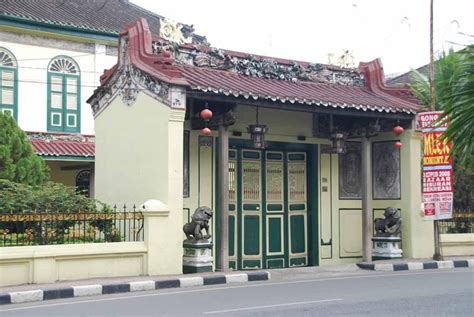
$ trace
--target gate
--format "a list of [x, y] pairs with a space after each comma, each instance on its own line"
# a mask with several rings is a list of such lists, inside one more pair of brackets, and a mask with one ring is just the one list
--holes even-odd
[[279, 151], [246, 149], [233, 149], [229, 151], [229, 267], [237, 269], [277, 268], [308, 265], [308, 188], [307, 183], [308, 153], [303, 151]]

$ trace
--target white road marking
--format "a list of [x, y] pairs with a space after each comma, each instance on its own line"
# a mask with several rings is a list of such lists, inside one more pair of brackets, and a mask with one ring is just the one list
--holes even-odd
[[337, 299], [329, 299], [312, 301], [298, 302], [281, 304], [269, 305], [258, 306], [241, 308], [232, 309], [216, 311], [203, 312], [203, 314], [218, 314], [231, 312], [235, 312], [253, 310], [257, 310], [269, 308], [282, 307], [289, 306], [304, 305], [318, 303], [330, 302], [337, 301], [341, 301], [344, 299], [340, 298], [335, 298]]
[[[185, 293], [198, 293], [208, 291], [216, 291], [230, 289], [254, 287], [269, 287], [275, 285], [285, 285], [303, 283], [319, 282], [332, 280], [355, 279], [369, 278], [390, 277], [394, 277], [402, 275], [415, 275], [438, 274], [445, 274], [466, 273], [466, 271], [460, 270], [447, 271], [443, 270], [430, 270], [425, 271], [409, 273], [400, 272], [380, 273], [374, 273], [374, 275], [368, 275], [348, 276], [318, 279], [296, 280], [294, 281], [278, 282], [265, 281], [261, 283], [254, 282], [243, 285], [216, 287], [209, 286], [208, 288], [204, 287], [198, 287], [195, 289], [187, 290], [179, 289], [175, 291], [163, 293], [157, 293], [137, 295], [128, 295], [134, 293], [123, 293], [122, 296], [101, 298], [100, 299], [80, 300], [77, 298], [70, 298], [76, 301], [36, 305], [6, 309], [0, 309], [0, 312], [22, 310], [45, 307], [80, 304], [85, 303], [108, 301], [132, 299], [133, 298], [138, 298], [160, 296], [173, 295]], [[46, 303], [44, 301], [40, 303]]]

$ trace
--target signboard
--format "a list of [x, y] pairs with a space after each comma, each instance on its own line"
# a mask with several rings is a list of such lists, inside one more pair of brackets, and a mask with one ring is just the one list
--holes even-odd
[[452, 218], [453, 201], [453, 180], [452, 161], [450, 157], [451, 149], [451, 144], [447, 142], [441, 136], [448, 126], [448, 122], [439, 125], [437, 122], [442, 113], [441, 111], [431, 111], [417, 114], [417, 130], [421, 130], [423, 134], [423, 196], [424, 216], [426, 220], [435, 220]]

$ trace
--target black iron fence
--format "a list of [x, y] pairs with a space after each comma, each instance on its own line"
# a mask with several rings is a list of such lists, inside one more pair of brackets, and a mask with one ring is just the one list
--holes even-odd
[[73, 213], [28, 212], [0, 212], [0, 247], [13, 246], [36, 245], [70, 244], [87, 243], [116, 242], [144, 241], [144, 218], [142, 213], [134, 206], [129, 211], [125, 205], [122, 209], [114, 206], [113, 210], [108, 212], [77, 212]]
[[474, 218], [474, 212], [454, 212], [451, 219], [438, 220], [439, 227], [440, 234], [468, 233], [474, 233], [474, 228], [473, 224]]

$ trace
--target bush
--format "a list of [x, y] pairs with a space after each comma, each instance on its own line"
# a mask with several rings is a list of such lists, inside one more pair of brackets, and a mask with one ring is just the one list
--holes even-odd
[[19, 128], [15, 120], [11, 116], [0, 113], [0, 179], [5, 179], [20, 183], [32, 185], [38, 185], [44, 183], [49, 177], [48, 169], [44, 161], [34, 153], [31, 143], [24, 131]]
[[[0, 213], [30, 213], [34, 212], [51, 214], [58, 213], [88, 213], [101, 212], [108, 213], [112, 212], [111, 208], [104, 204], [94, 199], [89, 198], [77, 192], [75, 187], [69, 187], [59, 183], [48, 182], [40, 186], [33, 186], [17, 183], [4, 179], [0, 179]], [[55, 244], [64, 242], [64, 238], [70, 228], [78, 222], [74, 220], [62, 220], [60, 221], [31, 221], [2, 223], [0, 230], [7, 230], [11, 233], [22, 234], [28, 234], [34, 237], [32, 242], [36, 244]], [[120, 236], [116, 231], [114, 224], [112, 220], [92, 220], [88, 222], [89, 229], [95, 228], [104, 234], [104, 241], [111, 242], [120, 241]]]

